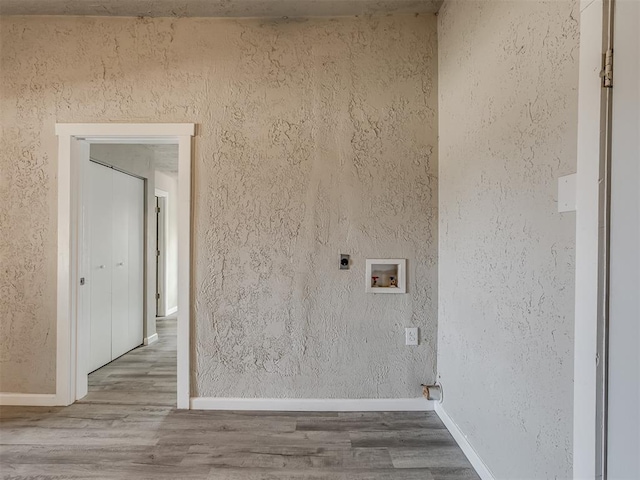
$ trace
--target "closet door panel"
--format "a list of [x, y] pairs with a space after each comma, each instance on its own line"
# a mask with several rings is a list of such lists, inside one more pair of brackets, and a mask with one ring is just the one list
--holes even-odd
[[88, 285], [90, 289], [90, 319], [89, 323], [90, 333], [90, 340], [89, 371], [94, 371], [111, 361], [112, 279], [112, 248], [111, 233], [113, 216], [112, 203], [112, 170], [90, 161], [89, 170], [89, 178], [90, 186], [88, 200], [89, 212], [89, 231], [90, 241]]
[[129, 350], [143, 344], [144, 304], [144, 250], [145, 194], [144, 181], [134, 177], [128, 177], [129, 211], [129, 224], [128, 228], [129, 236], [129, 266], [128, 270], [129, 298]]
[[113, 204], [112, 235], [112, 328], [111, 332], [112, 340], [112, 360], [129, 351], [129, 283], [129, 212], [130, 208], [128, 181], [129, 175], [113, 170]]

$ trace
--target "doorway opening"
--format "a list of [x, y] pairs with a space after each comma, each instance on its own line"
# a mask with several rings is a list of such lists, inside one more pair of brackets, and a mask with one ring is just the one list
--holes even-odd
[[[97, 139], [89, 145], [90, 158], [86, 186], [83, 243], [79, 254], [89, 257], [84, 286], [89, 296], [86, 312], [89, 322], [88, 375], [88, 394], [78, 401], [85, 403], [114, 403], [175, 405], [176, 395], [177, 249], [177, 210], [165, 208], [178, 192], [178, 146], [170, 144], [128, 144], [100, 143]], [[170, 298], [171, 307], [166, 306]]]
[[[76, 401], [102, 403], [116, 401], [120, 403], [152, 403], [189, 408], [190, 225], [191, 141], [194, 131], [194, 124], [58, 124], [55, 129], [59, 138], [58, 265], [58, 322], [56, 404], [68, 405]], [[165, 209], [158, 213], [157, 193]], [[163, 224], [159, 231], [157, 224], [159, 213]], [[162, 267], [162, 277], [157, 276], [158, 267]]]
[[165, 268], [167, 260], [166, 243], [166, 234], [165, 230], [167, 222], [166, 216], [167, 212], [166, 201], [167, 193], [156, 188], [155, 197], [156, 229], [156, 317], [163, 317], [167, 315], [166, 273]]
[[177, 173], [155, 170], [155, 205], [156, 227], [155, 233], [156, 255], [156, 276], [155, 280], [156, 288], [156, 317], [168, 317], [176, 314], [177, 310], [178, 283], [177, 272], [178, 263], [177, 232], [178, 213], [176, 200], [178, 191]]

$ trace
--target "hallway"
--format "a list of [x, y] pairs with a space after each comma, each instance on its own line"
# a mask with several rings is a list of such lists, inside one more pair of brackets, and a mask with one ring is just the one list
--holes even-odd
[[156, 327], [159, 340], [151, 345], [138, 347], [99, 369], [89, 375], [89, 394], [76, 403], [89, 403], [134, 405], [153, 405], [176, 406], [176, 330], [177, 318], [175, 314], [171, 316], [156, 319]]

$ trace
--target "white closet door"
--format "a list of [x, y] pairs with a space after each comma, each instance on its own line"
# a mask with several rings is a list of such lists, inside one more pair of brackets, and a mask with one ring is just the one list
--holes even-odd
[[90, 162], [89, 171], [89, 179], [91, 188], [88, 200], [90, 211], [89, 219], [90, 227], [90, 254], [88, 284], [90, 288], [90, 342], [89, 371], [93, 371], [110, 362], [112, 358], [111, 340], [112, 298], [112, 219], [113, 215], [112, 190], [112, 169]]
[[144, 297], [144, 181], [137, 178], [91, 162], [90, 167], [90, 181], [89, 206], [91, 274], [89, 278], [91, 306], [90, 311], [90, 372], [95, 370], [143, 343]]
[[129, 215], [128, 236], [129, 243], [128, 248], [129, 265], [128, 270], [129, 300], [128, 310], [129, 314], [128, 346], [129, 350], [143, 344], [144, 298], [144, 234], [145, 202], [144, 181], [138, 178], [127, 176], [128, 211]]
[[129, 223], [130, 198], [128, 180], [130, 176], [117, 171], [113, 171], [113, 212], [111, 233], [112, 241], [112, 322], [111, 326], [112, 346], [111, 356], [113, 360], [130, 350], [129, 329]]

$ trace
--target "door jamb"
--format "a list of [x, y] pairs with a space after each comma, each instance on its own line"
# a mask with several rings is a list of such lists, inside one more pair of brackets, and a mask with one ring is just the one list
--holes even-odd
[[606, 98], [608, 94], [603, 86], [601, 76], [604, 54], [608, 45], [608, 16], [613, 0], [580, 0], [580, 61], [578, 99], [577, 186], [576, 205], [576, 248], [573, 411], [573, 477], [584, 479], [602, 478], [605, 473], [603, 464], [604, 452], [603, 422], [606, 406], [598, 396], [603, 394], [604, 382], [599, 372], [599, 363], [605, 361], [600, 352], [604, 340], [602, 327], [606, 321], [606, 291], [602, 280], [608, 266], [606, 260], [606, 239], [601, 233], [606, 234], [606, 219], [603, 213], [606, 208], [607, 178], [605, 166], [607, 143]]
[[73, 159], [72, 150], [77, 139], [98, 138], [101, 143], [132, 143], [177, 144], [179, 148], [178, 200], [178, 286], [177, 363], [177, 408], [189, 409], [190, 391], [190, 376], [191, 256], [191, 184], [192, 138], [195, 134], [195, 124], [188, 123], [168, 124], [58, 124], [54, 127], [58, 138], [58, 194], [57, 283], [56, 397], [55, 405], [69, 405], [76, 400], [77, 380], [79, 280], [84, 275], [83, 266], [79, 261], [78, 242], [80, 238], [78, 229], [83, 182], [78, 163]]

